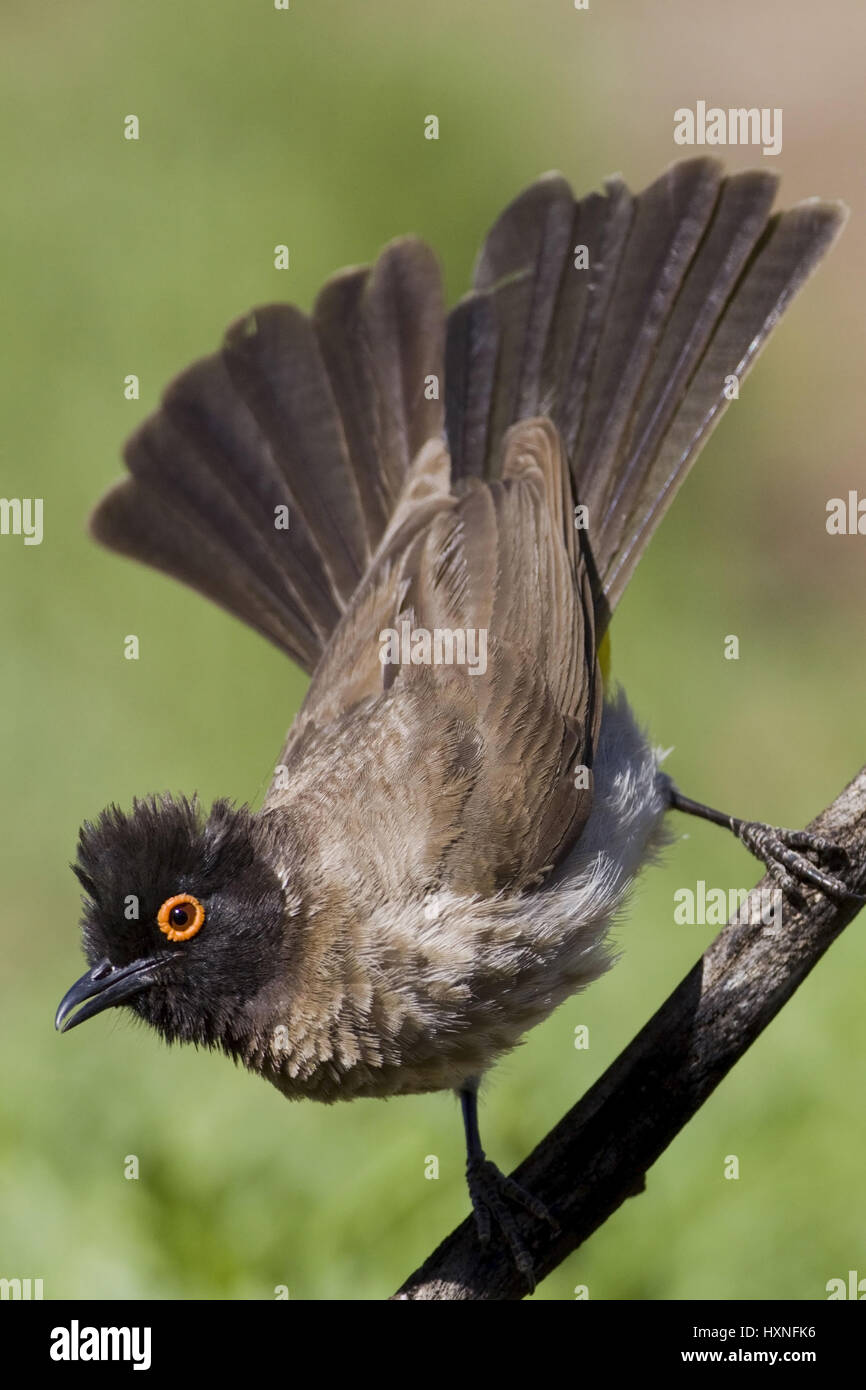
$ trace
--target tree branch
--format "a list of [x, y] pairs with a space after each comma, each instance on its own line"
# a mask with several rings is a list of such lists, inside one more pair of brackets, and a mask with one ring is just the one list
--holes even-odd
[[[863, 905], [854, 898], [838, 902], [809, 889], [802, 904], [785, 896], [780, 924], [769, 927], [729, 923], [674, 992], [604, 1074], [515, 1171], [512, 1177], [547, 1204], [561, 1225], [559, 1234], [531, 1218], [518, 1217], [540, 1281], [592, 1234], [630, 1196], [642, 1190], [646, 1172], [786, 1002], [819, 959]], [[393, 1297], [416, 1300], [521, 1299], [527, 1291], [504, 1246], [494, 1238], [485, 1252], [478, 1243], [471, 1217], [449, 1236]], [[842, 874], [853, 890], [861, 893], [866, 879], [866, 766], [834, 802], [818, 816], [809, 828], [845, 848], [851, 861]], [[751, 891], [742, 917], [759, 921], [760, 892], [773, 886], [767, 876]]]

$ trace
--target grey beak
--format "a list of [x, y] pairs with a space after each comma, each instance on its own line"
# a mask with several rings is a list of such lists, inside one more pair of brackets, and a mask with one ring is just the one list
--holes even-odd
[[[108, 1008], [122, 1003], [152, 983], [156, 977], [157, 961], [153, 959], [142, 959], [116, 969], [108, 959], [102, 959], [71, 986], [61, 1001], [55, 1017], [55, 1029], [65, 1032]], [[84, 1004], [72, 1018], [68, 1017], [79, 1004]]]

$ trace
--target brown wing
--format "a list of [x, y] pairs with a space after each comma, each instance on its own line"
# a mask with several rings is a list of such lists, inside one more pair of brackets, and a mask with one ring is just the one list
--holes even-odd
[[[322, 659], [280, 761], [284, 767], [265, 801], [264, 813], [293, 805], [318, 827], [313, 839], [357, 843], [359, 814], [363, 811], [365, 856], [376, 862], [375, 842], [388, 842], [382, 872], [399, 872], [470, 893], [524, 885], [559, 859], [574, 842], [591, 808], [591, 791], [574, 767], [592, 764], [601, 710], [601, 686], [596, 665], [591, 587], [573, 524], [569, 481], [556, 431], [547, 419], [520, 422], [506, 437], [501, 478], [489, 483], [474, 481], [454, 496], [447, 489], [447, 457], [441, 447], [427, 446], [412, 481], [418, 498], [398, 518]], [[385, 631], [401, 632], [405, 622], [411, 635], [430, 633], [432, 662], [383, 666], [379, 656]], [[475, 665], [436, 663], [435, 632], [474, 635]]]

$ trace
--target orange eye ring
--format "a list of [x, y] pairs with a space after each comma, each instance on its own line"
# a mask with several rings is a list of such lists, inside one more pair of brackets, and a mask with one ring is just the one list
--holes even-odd
[[205, 921], [205, 910], [200, 901], [189, 893], [182, 893], [166, 899], [158, 910], [157, 921], [160, 930], [170, 941], [179, 942], [187, 940], [197, 934]]

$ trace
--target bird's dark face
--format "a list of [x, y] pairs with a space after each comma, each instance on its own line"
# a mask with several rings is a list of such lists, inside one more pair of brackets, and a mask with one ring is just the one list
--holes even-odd
[[109, 1007], [124, 1004], [161, 1032], [167, 1040], [226, 1046], [238, 1038], [242, 1011], [275, 976], [282, 954], [284, 894], [271, 864], [259, 821], [249, 811], [218, 800], [205, 820], [196, 802], [164, 796], [135, 802], [128, 816], [113, 805], [80, 831], [77, 863], [72, 866], [87, 894], [82, 922], [84, 951], [91, 968], [67, 993], [58, 1009], [56, 1026], [65, 1031]]

